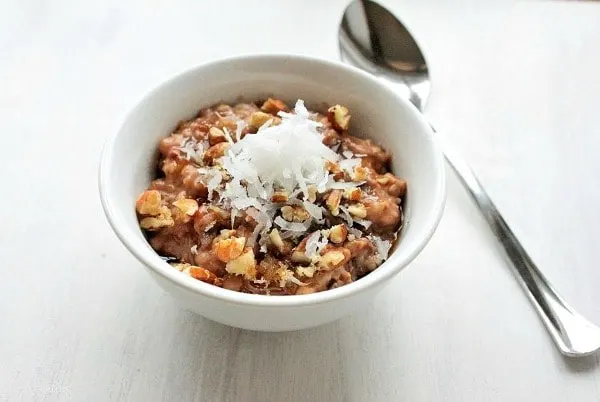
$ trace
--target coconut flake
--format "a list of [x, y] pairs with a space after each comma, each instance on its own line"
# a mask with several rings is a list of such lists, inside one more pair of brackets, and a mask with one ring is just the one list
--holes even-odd
[[319, 254], [325, 247], [328, 243], [328, 239], [326, 235], [322, 232], [325, 232], [320, 230], [314, 232], [306, 238], [306, 243], [305, 252], [306, 256], [310, 258], [314, 256]]
[[341, 169], [349, 174], [353, 174], [355, 167], [362, 165], [361, 164], [361, 159], [355, 158], [353, 159], [346, 159], [342, 160], [339, 162], [339, 166]]
[[234, 144], [234, 142], [229, 131], [227, 127], [223, 127], [223, 131], [227, 140], [230, 144]]
[[235, 218], [236, 218], [239, 212], [238, 208], [232, 207], [231, 212], [231, 227], [233, 230], [234, 226]]
[[287, 269], [286, 269], [279, 271], [280, 281], [280, 287], [284, 287], [288, 281], [295, 284], [299, 286], [306, 286], [306, 284], [302, 282], [293, 275], [293, 272]]
[[246, 128], [247, 124], [245, 120], [238, 120], [236, 128], [235, 137], [237, 142], [239, 142], [241, 139], [241, 135], [243, 130]]
[[232, 205], [236, 208], [240, 210], [242, 210], [246, 209], [251, 206], [260, 209], [261, 205], [257, 198], [249, 197], [241, 197], [232, 201]]
[[322, 207], [319, 206], [315, 204], [305, 200], [302, 204], [305, 210], [316, 220], [321, 220], [323, 217], [323, 212]]
[[329, 189], [338, 189], [345, 190], [343, 189], [355, 188], [365, 184], [365, 181], [359, 182], [340, 182], [334, 181], [332, 177], [328, 182], [326, 186]]
[[371, 235], [367, 237], [373, 242], [377, 249], [377, 253], [381, 260], [385, 260], [388, 258], [389, 250], [391, 249], [392, 243], [389, 241], [381, 239], [379, 236]]
[[342, 213], [340, 214], [341, 218], [345, 220], [348, 226], [351, 227], [353, 226], [354, 220], [348, 209], [344, 205], [340, 205], [339, 208]]
[[362, 219], [354, 218], [354, 222], [362, 226], [366, 229], [367, 229], [371, 226], [372, 222], [368, 220]]
[[274, 223], [278, 225], [282, 230], [284, 230], [292, 232], [299, 232], [304, 233], [309, 228], [304, 224], [296, 222], [289, 222], [283, 219], [283, 218], [279, 216], [275, 218]]
[[208, 181], [207, 186], [209, 197], [215, 189], [220, 185], [223, 179], [223, 178], [222, 174], [218, 171], [213, 171], [214, 174], [210, 180]]
[[353, 157], [354, 156], [353, 152], [349, 150], [346, 150], [342, 152], [342, 154], [345, 158], [349, 159]]
[[325, 247], [328, 243], [329, 242], [328, 237], [323, 235], [320, 241], [318, 242], [317, 247], [317, 253], [321, 253], [324, 249]]
[[305, 248], [306, 252], [305, 253], [309, 258], [316, 254], [318, 245], [319, 245], [319, 239], [321, 235], [320, 231], [315, 231], [310, 235], [305, 239], [307, 239]]
[[361, 238], [363, 236], [363, 232], [360, 230], [356, 228], [348, 228], [348, 232], [353, 235], [357, 238]]
[[246, 212], [255, 219], [257, 223], [252, 233], [248, 239], [248, 246], [254, 246], [255, 243], [258, 237], [262, 232], [270, 229], [272, 225], [271, 218], [265, 210], [257, 211], [250, 208]]
[[203, 153], [204, 151], [202, 143], [196, 143], [190, 138], [186, 138], [181, 141], [180, 145], [177, 149], [184, 153], [186, 160], [192, 160], [197, 163], [201, 164], [203, 160]]

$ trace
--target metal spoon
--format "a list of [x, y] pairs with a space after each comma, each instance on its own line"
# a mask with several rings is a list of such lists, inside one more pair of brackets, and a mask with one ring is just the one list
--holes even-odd
[[[430, 83], [426, 61], [418, 45], [404, 25], [387, 9], [370, 0], [355, 0], [346, 8], [339, 29], [338, 41], [342, 60], [373, 74], [395, 88], [422, 112], [430, 92]], [[600, 349], [600, 329], [573, 310], [555, 290], [539, 270], [529, 256], [498, 211], [474, 174], [465, 162], [454, 153], [441, 135], [435, 135], [444, 152], [446, 159], [472, 198], [502, 246], [513, 272], [529, 298], [557, 346], [562, 354], [573, 357], [588, 355]]]

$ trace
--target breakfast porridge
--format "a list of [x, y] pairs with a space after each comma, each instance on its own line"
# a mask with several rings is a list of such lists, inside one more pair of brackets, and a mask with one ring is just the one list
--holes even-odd
[[345, 106], [331, 106], [325, 115], [308, 110], [300, 99], [292, 110], [281, 100], [271, 98], [259, 103], [220, 104], [200, 110], [196, 118], [181, 122], [171, 134], [160, 141], [157, 177], [139, 197], [136, 206], [140, 227], [144, 230], [153, 249], [179, 271], [198, 280], [230, 290], [256, 294], [277, 295], [307, 294], [331, 289], [353, 282], [374, 270], [386, 260], [402, 223], [402, 203], [407, 187], [406, 182], [390, 172], [391, 154], [369, 140], [348, 135], [351, 114]]

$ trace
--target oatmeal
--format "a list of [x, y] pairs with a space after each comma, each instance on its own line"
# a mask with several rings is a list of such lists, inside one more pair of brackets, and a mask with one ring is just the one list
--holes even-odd
[[348, 135], [352, 115], [346, 107], [338, 105], [331, 106], [325, 115], [307, 110], [302, 100], [298, 101], [292, 111], [282, 100], [268, 99], [261, 103], [221, 104], [201, 110], [196, 118], [181, 122], [171, 134], [159, 142], [158, 176], [137, 200], [136, 206], [140, 227], [145, 231], [152, 247], [181, 273], [213, 285], [240, 292], [273, 295], [308, 294], [342, 286], [367, 275], [386, 260], [402, 223], [402, 202], [407, 190], [406, 182], [389, 171], [391, 154], [371, 141]]

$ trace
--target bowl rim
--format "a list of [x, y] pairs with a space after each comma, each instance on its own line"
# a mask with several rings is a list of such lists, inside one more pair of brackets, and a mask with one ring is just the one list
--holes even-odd
[[[117, 130], [108, 137], [102, 149], [98, 174], [98, 185], [101, 202], [105, 215], [112, 229], [125, 247], [145, 268], [167, 280], [179, 288], [213, 299], [237, 305], [268, 307], [284, 307], [317, 305], [349, 297], [390, 280], [411, 262], [425, 247], [433, 235], [443, 215], [446, 197], [446, 187], [444, 161], [441, 149], [433, 137], [434, 133], [422, 114], [407, 100], [382, 83], [375, 77], [355, 67], [338, 62], [311, 56], [272, 53], [264, 54], [240, 55], [212, 60], [189, 68], [165, 80], [143, 95], [126, 114]], [[432, 196], [434, 200], [434, 208], [429, 214], [412, 248], [405, 250], [405, 257], [400, 261], [395, 262], [393, 267], [388, 259], [375, 270], [359, 280], [335, 289], [303, 295], [260, 295], [243, 293], [225, 289], [193, 279], [174, 269], [149, 247], [142, 249], [132, 242], [127, 235], [127, 223], [120, 221], [113, 202], [109, 174], [110, 167], [113, 163], [114, 146], [130, 116], [143, 104], [174, 81], [182, 79], [187, 75], [197, 74], [199, 70], [210, 68], [225, 64], [248, 61], [261, 61], [276, 62], [284, 59], [288, 62], [313, 63], [337, 70], [354, 78], [368, 81], [382, 91], [388, 92], [395, 100], [411, 110], [428, 136], [425, 138], [429, 141], [435, 163], [434, 171], [439, 172], [435, 192]]]

